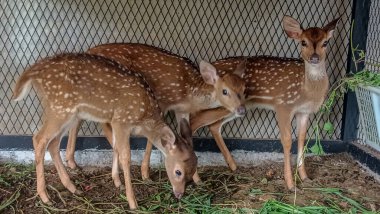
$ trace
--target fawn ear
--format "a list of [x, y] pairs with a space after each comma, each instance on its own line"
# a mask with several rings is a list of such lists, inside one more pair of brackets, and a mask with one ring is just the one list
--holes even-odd
[[289, 16], [284, 16], [283, 21], [283, 26], [284, 30], [288, 36], [288, 37], [292, 38], [296, 40], [300, 40], [300, 37], [303, 31], [298, 21], [295, 19]]
[[217, 74], [217, 71], [215, 67], [209, 63], [203, 60], [202, 60], [199, 65], [200, 71], [201, 74], [203, 79], [206, 83], [211, 85], [215, 85], [219, 77]]
[[172, 130], [167, 126], [165, 126], [160, 130], [161, 136], [161, 143], [166, 149], [171, 150], [175, 148], [176, 147], [175, 142], [176, 139], [174, 134]]
[[184, 119], [181, 119], [180, 124], [180, 133], [181, 135], [191, 147], [193, 147], [192, 136], [191, 128], [190, 127], [189, 123], [186, 119], [182, 118]]
[[246, 69], [247, 59], [248, 58], [244, 58], [244, 60], [236, 66], [236, 67], [233, 73], [238, 76], [241, 77], [243, 77]]
[[331, 22], [324, 27], [323, 26], [323, 30], [327, 33], [327, 39], [330, 39], [333, 35], [333, 33], [336, 27], [338, 22], [339, 22], [340, 18], [340, 17], [336, 19]]

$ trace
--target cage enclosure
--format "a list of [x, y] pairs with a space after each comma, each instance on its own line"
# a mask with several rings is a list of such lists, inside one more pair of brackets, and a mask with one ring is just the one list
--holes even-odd
[[[25, 69], [40, 59], [66, 52], [84, 52], [90, 48], [101, 44], [121, 42], [146, 44], [161, 48], [189, 59], [197, 64], [202, 60], [211, 62], [228, 57], [265, 55], [292, 58], [300, 58], [298, 44], [286, 36], [282, 26], [282, 20], [285, 15], [292, 16], [300, 22], [303, 28], [315, 26], [322, 27], [340, 15], [340, 20], [327, 47], [327, 70], [330, 85], [343, 77], [354, 68], [350, 46], [350, 34], [353, 43], [363, 49], [371, 59], [379, 59], [379, 36], [378, 31], [380, 4], [376, 1], [341, 0], [335, 1], [320, 0], [314, 1], [291, 0], [279, 1], [266, 0], [262, 1], [202, 1], [198, 0], [182, 1], [130, 1], [118, 0], [112, 1], [80, 0], [60, 1], [13, 0], [0, 2], [0, 45], [2, 52], [0, 59], [0, 77], [1, 81], [0, 98], [0, 162], [32, 163], [34, 159], [32, 136], [41, 125], [42, 108], [34, 88], [23, 101], [15, 103], [11, 99], [16, 80]], [[364, 165], [376, 177], [380, 173], [379, 146], [380, 126], [369, 128], [369, 120], [373, 119], [372, 115], [362, 115], [359, 121], [359, 109], [355, 93], [351, 91], [335, 102], [329, 115], [324, 115], [319, 122], [321, 128], [326, 121], [331, 121], [334, 128], [333, 133], [321, 132], [322, 145], [326, 153], [333, 154], [331, 160], [323, 156], [318, 167], [323, 171], [323, 163], [336, 168], [334, 161], [346, 160], [355, 167], [347, 166], [353, 170], [359, 170], [357, 163]], [[224, 124], [221, 131], [226, 144], [240, 168], [238, 172], [254, 178], [245, 167], [257, 166], [259, 182], [250, 182], [257, 186], [264, 185], [283, 177], [283, 169], [274, 163], [266, 168], [261, 166], [269, 161], [282, 161], [283, 157], [279, 130], [274, 111], [257, 108], [251, 110], [243, 117]], [[82, 124], [77, 141], [75, 156], [80, 166], [112, 166], [112, 150], [104, 137], [98, 124], [86, 121]], [[193, 139], [199, 166], [225, 166], [226, 164], [208, 129], [203, 127], [194, 134]], [[140, 165], [146, 144], [145, 137], [133, 136], [131, 142], [133, 164]], [[251, 201], [267, 201], [259, 197], [270, 195], [269, 199], [275, 199], [274, 195], [258, 192], [251, 186], [244, 198]], [[163, 157], [158, 150], [154, 150], [151, 161], [153, 166], [158, 167], [163, 166]], [[232, 183], [233, 173], [227, 168], [223, 168], [215, 174], [231, 173], [230, 177], [212, 178], [224, 180], [228, 192], [228, 182]], [[366, 112], [372, 102], [369, 98], [358, 98], [361, 111]], [[376, 201], [359, 201], [364, 203], [364, 209], [380, 209]], [[174, 114], [168, 113], [166, 120], [173, 130], [177, 129]], [[308, 146], [314, 145], [313, 129], [309, 126], [307, 137], [312, 139]], [[296, 121], [293, 119], [292, 138], [296, 139]], [[63, 137], [61, 155], [65, 152], [67, 137]], [[372, 187], [362, 187], [380, 190], [379, 186], [374, 179]], [[88, 191], [94, 187], [83, 181]], [[293, 144], [292, 153], [296, 154], [296, 140]], [[315, 123], [315, 116], [311, 116], [309, 124]], [[157, 178], [159, 170], [155, 169], [153, 179]], [[268, 167], [277, 172], [270, 176]], [[323, 172], [317, 172], [314, 177], [323, 176]], [[359, 177], [368, 179], [367, 175], [358, 174]], [[3, 198], [8, 198], [8, 194], [0, 193]], [[352, 20], [355, 20], [355, 27], [351, 29]], [[336, 177], [345, 177], [337, 172]], [[10, 169], [8, 164], [2, 170]], [[204, 171], [199, 174], [207, 177]], [[312, 164], [307, 171], [312, 171]], [[236, 195], [237, 189], [231, 192]], [[318, 181], [324, 184], [328, 181]], [[371, 70], [378, 72], [375, 67]], [[140, 194], [142, 200], [144, 194]]]

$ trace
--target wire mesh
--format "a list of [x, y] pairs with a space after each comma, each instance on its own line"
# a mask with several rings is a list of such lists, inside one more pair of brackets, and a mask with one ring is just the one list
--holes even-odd
[[[366, 55], [366, 59], [365, 68], [373, 72], [380, 72], [380, 1], [371, 1], [367, 36], [366, 51], [365, 49]], [[364, 143], [368, 140], [375, 143], [375, 140], [367, 137], [365, 137], [369, 135], [366, 133], [374, 132], [371, 134], [375, 135], [376, 130], [368, 126], [368, 124], [363, 124], [363, 121], [365, 121], [365, 118], [363, 118], [363, 115], [370, 114], [374, 114], [373, 109], [369, 106], [365, 106], [367, 111], [363, 112], [359, 115], [360, 119], [358, 134], [358, 138]], [[361, 93], [368, 93], [367, 97], [371, 98], [369, 95], [370, 91], [364, 91], [366, 89], [360, 89], [364, 92]]]
[[[345, 75], [346, 62], [348, 49], [351, 10], [352, 0], [341, 0], [333, 1], [325, 0], [307, 1], [297, 0], [275, 1], [270, 0], [256, 1], [245, 0], [239, 1], [196, 0], [182, 1], [171, 0], [147, 1], [130, 1], [124, 0], [104, 1], [90, 0], [86, 1], [74, 0], [42, 0], [38, 1], [30, 0], [1, 0], [0, 11], [0, 45], [2, 52], [0, 58], [1, 78], [0, 135], [32, 135], [41, 123], [41, 107], [34, 91], [30, 92], [26, 99], [17, 103], [10, 101], [15, 80], [26, 67], [41, 58], [63, 52], [80, 52], [99, 44], [114, 42], [138, 42], [156, 46], [188, 58], [198, 63], [200, 59], [212, 61], [226, 57], [244, 55], [269, 55], [285, 57], [299, 57], [299, 51], [296, 43], [286, 37], [281, 26], [281, 20], [284, 15], [290, 15], [299, 20], [303, 27], [314, 26], [322, 26], [340, 15], [341, 21], [328, 48], [328, 71], [331, 83]], [[225, 138], [279, 138], [279, 133], [273, 111], [254, 109], [243, 118], [229, 122], [223, 128], [222, 133]], [[334, 108], [332, 114], [324, 118], [321, 123], [329, 117], [336, 128], [332, 136], [324, 135], [323, 139], [340, 139], [343, 100], [339, 99]], [[97, 135], [102, 132], [97, 125], [87, 121], [82, 127], [79, 135]], [[203, 137], [211, 135], [207, 129], [201, 129], [196, 134]], [[173, 115], [168, 115], [168, 122], [174, 127]]]
[[372, 71], [376, 72], [380, 72], [380, 2], [378, 1], [371, 1], [370, 13], [369, 18], [370, 16], [368, 27], [368, 32], [366, 48], [366, 68]]

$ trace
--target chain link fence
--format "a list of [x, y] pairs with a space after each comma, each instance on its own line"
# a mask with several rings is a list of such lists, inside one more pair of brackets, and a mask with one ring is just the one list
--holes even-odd
[[[198, 62], [202, 59], [210, 61], [231, 56], [248, 55], [270, 55], [284, 57], [299, 57], [299, 47], [295, 42], [287, 38], [280, 23], [284, 15], [290, 15], [300, 21], [304, 28], [311, 26], [323, 26], [340, 15], [341, 20], [328, 46], [328, 71], [331, 83], [345, 75], [349, 40], [350, 21], [352, 0], [319, 0], [313, 1], [293, 0], [275, 1], [271, 0], [253, 1], [247, 0], [235, 1], [231, 0], [223, 1], [212, 0], [208, 1], [197, 0], [181, 1], [177, 0], [139, 1], [116, 0], [110, 1], [89, 0], [85, 1], [75, 0], [1, 0], [0, 11], [0, 47], [1, 51], [0, 62], [0, 78], [1, 82], [0, 93], [0, 135], [32, 135], [41, 124], [41, 106], [33, 89], [25, 99], [17, 103], [11, 102], [12, 91], [17, 78], [27, 66], [44, 57], [64, 52], [79, 52], [100, 44], [116, 42], [138, 42], [160, 47]], [[256, 109], [249, 112], [244, 118], [231, 121], [223, 127], [222, 133], [225, 138], [280, 138], [274, 112]], [[329, 118], [336, 127], [332, 137], [324, 133], [323, 139], [340, 139], [343, 101], [341, 98], [335, 105], [331, 114], [325, 117], [321, 124]], [[102, 132], [95, 123], [84, 122], [79, 135], [98, 135]], [[204, 137], [210, 136], [208, 129], [200, 129], [196, 135]], [[174, 126], [173, 115], [168, 115], [168, 122]]]
[[368, 25], [368, 32], [366, 48], [366, 68], [369, 70], [376, 72], [380, 72], [380, 1], [371, 1], [370, 14], [369, 16], [370, 18]]
[[[365, 69], [374, 72], [380, 72], [380, 1], [371, 1], [367, 37], [365, 54], [366, 54], [365, 59], [366, 63], [365, 64]], [[366, 136], [366, 130], [368, 134], [372, 132], [372, 136], [377, 136], [375, 132], [377, 132], [376, 124], [372, 123], [368, 124], [368, 118], [362, 117], [363, 114], [361, 114], [359, 120], [358, 138], [359, 138], [361, 143], [368, 144], [368, 136]], [[372, 105], [368, 106], [365, 106], [368, 115], [374, 116]], [[372, 142], [376, 141], [379, 142], [379, 139], [372, 138]], [[368, 94], [368, 98], [369, 98], [368, 102], [372, 102], [370, 95]], [[369, 94], [371, 92], [364, 90]], [[366, 120], [367, 124], [363, 124]]]

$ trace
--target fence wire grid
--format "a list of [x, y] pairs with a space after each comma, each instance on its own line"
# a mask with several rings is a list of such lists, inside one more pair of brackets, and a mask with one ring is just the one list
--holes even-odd
[[[370, 71], [380, 73], [380, 1], [371, 1], [368, 28], [368, 32], [366, 44], [365, 69]], [[363, 124], [363, 119], [361, 115], [360, 114], [359, 123], [358, 137], [361, 141], [361, 143], [367, 143], [368, 138], [365, 133], [366, 131], [365, 129], [369, 130], [368, 124]], [[376, 127], [373, 127], [374, 129], [370, 131], [377, 132]], [[373, 109], [368, 109], [367, 113], [373, 111]], [[370, 99], [369, 102], [373, 102]], [[367, 106], [370, 108], [372, 106]]]
[[[287, 38], [281, 26], [281, 21], [284, 15], [290, 15], [300, 21], [303, 27], [317, 26], [322, 27], [340, 15], [341, 20], [328, 46], [328, 72], [331, 84], [345, 75], [348, 50], [352, 0], [321, 0], [311, 1], [295, 0], [273, 1], [269, 0], [257, 1], [244, 0], [240, 1], [195, 0], [183, 1], [169, 0], [147, 1], [129, 1], [123, 0], [105, 1], [89, 0], [85, 1], [75, 0], [42, 0], [38, 1], [28, 0], [1, 0], [0, 11], [0, 47], [1, 51], [0, 62], [0, 78], [1, 82], [0, 93], [1, 100], [0, 107], [0, 135], [30, 135], [36, 132], [41, 124], [42, 109], [39, 101], [33, 89], [24, 100], [17, 103], [11, 102], [12, 91], [16, 80], [26, 67], [44, 57], [64, 52], [80, 52], [100, 44], [116, 42], [138, 42], [156, 46], [188, 58], [197, 63], [202, 59], [210, 61], [232, 56], [241, 56], [268, 55], [284, 57], [299, 57], [299, 48], [295, 41]], [[229, 122], [223, 128], [222, 133], [225, 138], [278, 139], [279, 135], [274, 112], [265, 110], [253, 109], [243, 118]], [[329, 118], [336, 127], [332, 136], [323, 133], [323, 139], [340, 139], [342, 122], [343, 101], [341, 98], [334, 106], [331, 114], [322, 119], [321, 124]], [[101, 135], [101, 129], [94, 123], [85, 121], [79, 135]], [[207, 129], [202, 129], [197, 132], [197, 136], [206, 137], [211, 136]], [[173, 115], [168, 115], [167, 120], [174, 127]]]

